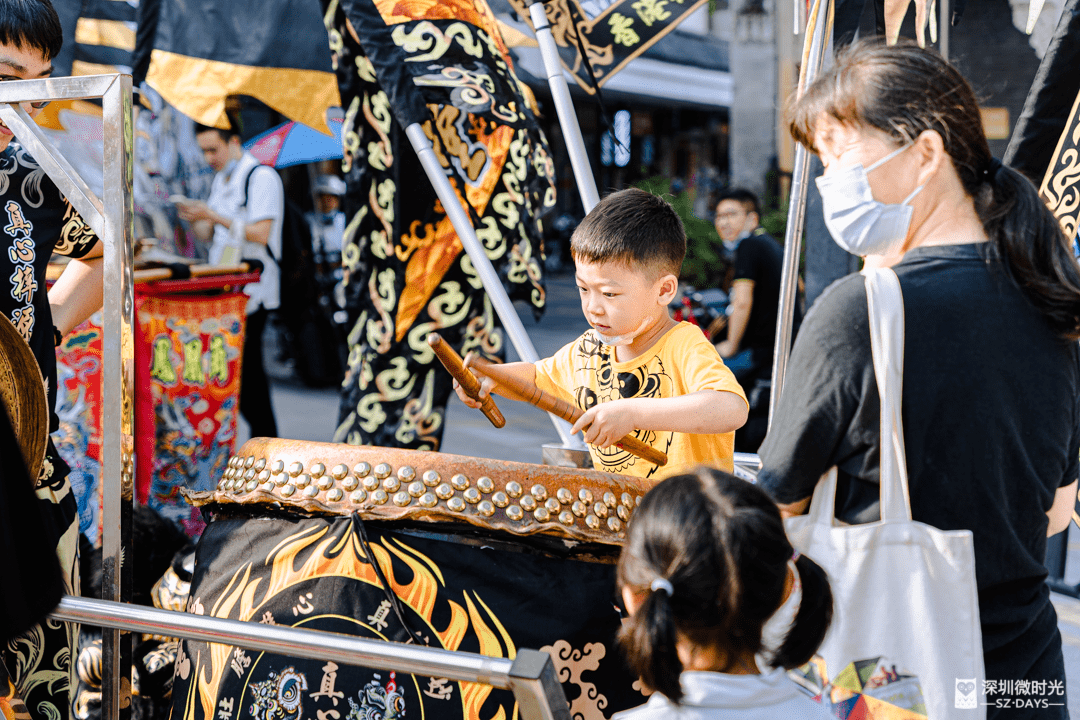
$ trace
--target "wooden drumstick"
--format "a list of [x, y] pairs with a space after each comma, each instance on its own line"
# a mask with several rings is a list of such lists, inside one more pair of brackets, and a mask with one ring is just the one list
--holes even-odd
[[[477, 366], [478, 371], [493, 378], [501, 385], [520, 396], [527, 402], [547, 412], [552, 413], [573, 424], [584, 414], [579, 408], [542, 390], [534, 384], [513, 376], [497, 364], [486, 362]], [[667, 455], [629, 434], [618, 440], [615, 444], [630, 453], [659, 466], [667, 465]]]
[[480, 384], [471, 371], [464, 367], [461, 357], [436, 333], [430, 333], [427, 337], [427, 342], [446, 369], [458, 382], [467, 395], [471, 398], [481, 402], [481, 411], [497, 429], [505, 426], [505, 419], [490, 396], [483, 399], [479, 398]]

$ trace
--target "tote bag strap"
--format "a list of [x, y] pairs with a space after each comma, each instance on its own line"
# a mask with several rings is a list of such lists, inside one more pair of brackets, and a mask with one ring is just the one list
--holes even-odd
[[[901, 418], [901, 404], [903, 377], [904, 331], [903, 297], [897, 276], [891, 269], [882, 268], [864, 271], [874, 369], [881, 401], [880, 502], [882, 520], [911, 520], [905, 448]], [[830, 526], [834, 524], [837, 471], [834, 466], [820, 480], [815, 490], [807, 515], [812, 523]]]
[[903, 376], [905, 324], [902, 291], [896, 274], [888, 267], [864, 271], [867, 297], [872, 354], [879, 393], [881, 399], [880, 504], [882, 521], [912, 520], [911, 514], [906, 457], [901, 415]]

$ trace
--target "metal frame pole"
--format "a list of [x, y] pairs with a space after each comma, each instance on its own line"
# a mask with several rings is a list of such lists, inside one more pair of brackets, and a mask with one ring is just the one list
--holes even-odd
[[546, 14], [543, 2], [538, 1], [528, 6], [536, 38], [538, 43], [563, 136], [571, 162], [584, 209], [587, 214], [599, 201], [599, 195], [566, 79], [563, 72], [557, 49]]
[[[432, 144], [419, 123], [413, 123], [405, 128], [405, 132], [440, 200], [465, 250], [472, 262], [493, 305], [520, 357], [527, 362], [536, 363], [540, 358], [505, 291], [503, 285], [473, 227], [470, 220], [434, 152]], [[580, 449], [586, 447], [578, 437], [570, 433], [571, 426], [559, 417], [548, 413], [565, 447]]]
[[951, 13], [950, 0], [939, 0], [940, 7], [939, 32], [939, 51], [941, 55], [945, 60], [949, 59], [951, 23]]
[[[131, 572], [122, 572], [123, 550], [131, 542], [134, 475], [134, 441], [133, 437], [134, 379], [133, 210], [132, 181], [133, 136], [131, 76], [118, 76], [103, 98], [105, 226], [105, 283], [103, 357], [112, 360], [103, 362], [103, 482], [105, 499], [103, 511], [103, 599], [125, 601], [131, 597]], [[102, 704], [103, 718], [130, 717], [130, 684], [132, 636], [115, 631], [103, 634], [103, 661], [118, 673], [103, 688]]]
[[568, 704], [549, 654], [522, 648], [514, 660], [362, 638], [334, 633], [195, 615], [121, 603], [65, 597], [51, 616], [56, 619], [106, 627], [191, 639], [209, 643], [219, 643], [288, 656], [442, 678], [463, 682], [477, 682], [512, 691], [523, 718], [530, 720], [571, 720]]
[[[133, 275], [133, 210], [132, 187], [133, 138], [131, 76], [107, 75], [15, 81], [0, 84], [0, 117], [27, 149], [103, 243], [104, 305], [103, 364], [102, 373], [103, 413], [103, 595], [119, 602], [130, 598], [130, 574], [121, 567], [124, 551], [130, 546], [134, 457], [133, 427], [134, 319]], [[89, 98], [103, 99], [105, 203], [98, 199], [66, 159], [57, 151], [18, 102]], [[103, 666], [102, 716], [114, 720], [130, 715], [131, 637], [116, 630], [103, 633]]]
[[[774, 358], [768, 423], [771, 428], [782, 390], [787, 368], [793, 331], [795, 305], [799, 263], [806, 208], [807, 185], [809, 169], [809, 151], [800, 144], [796, 149], [784, 246], [784, 262], [782, 272], [780, 302], [778, 313], [778, 324], [774, 349]], [[821, 66], [828, 36], [831, 32], [833, 17], [833, 0], [816, 0], [810, 18], [813, 28], [808, 50], [804, 55], [802, 72], [798, 89], [800, 95], [817, 75]]]

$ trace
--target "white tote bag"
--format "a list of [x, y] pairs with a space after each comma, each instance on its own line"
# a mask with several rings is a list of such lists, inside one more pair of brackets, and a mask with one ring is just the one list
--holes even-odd
[[984, 672], [972, 532], [967, 530], [944, 531], [912, 520], [901, 415], [904, 342], [903, 300], [898, 279], [890, 268], [865, 272], [874, 365], [881, 402], [880, 522], [848, 526], [835, 522], [836, 469], [829, 470], [816, 489], [807, 515], [787, 519], [785, 527], [794, 547], [826, 569], [834, 595], [834, 620], [819, 653], [825, 660], [829, 675], [833, 677], [854, 661], [883, 657], [919, 679], [929, 720], [952, 718], [979, 720], [985, 719]]

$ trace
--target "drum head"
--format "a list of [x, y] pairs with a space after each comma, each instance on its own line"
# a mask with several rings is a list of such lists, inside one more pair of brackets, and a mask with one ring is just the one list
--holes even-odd
[[5, 315], [0, 314], [0, 393], [17, 437], [27, 470], [32, 482], [36, 485], [44, 461], [48, 432], [48, 408], [44, 382], [37, 361], [28, 345]]

